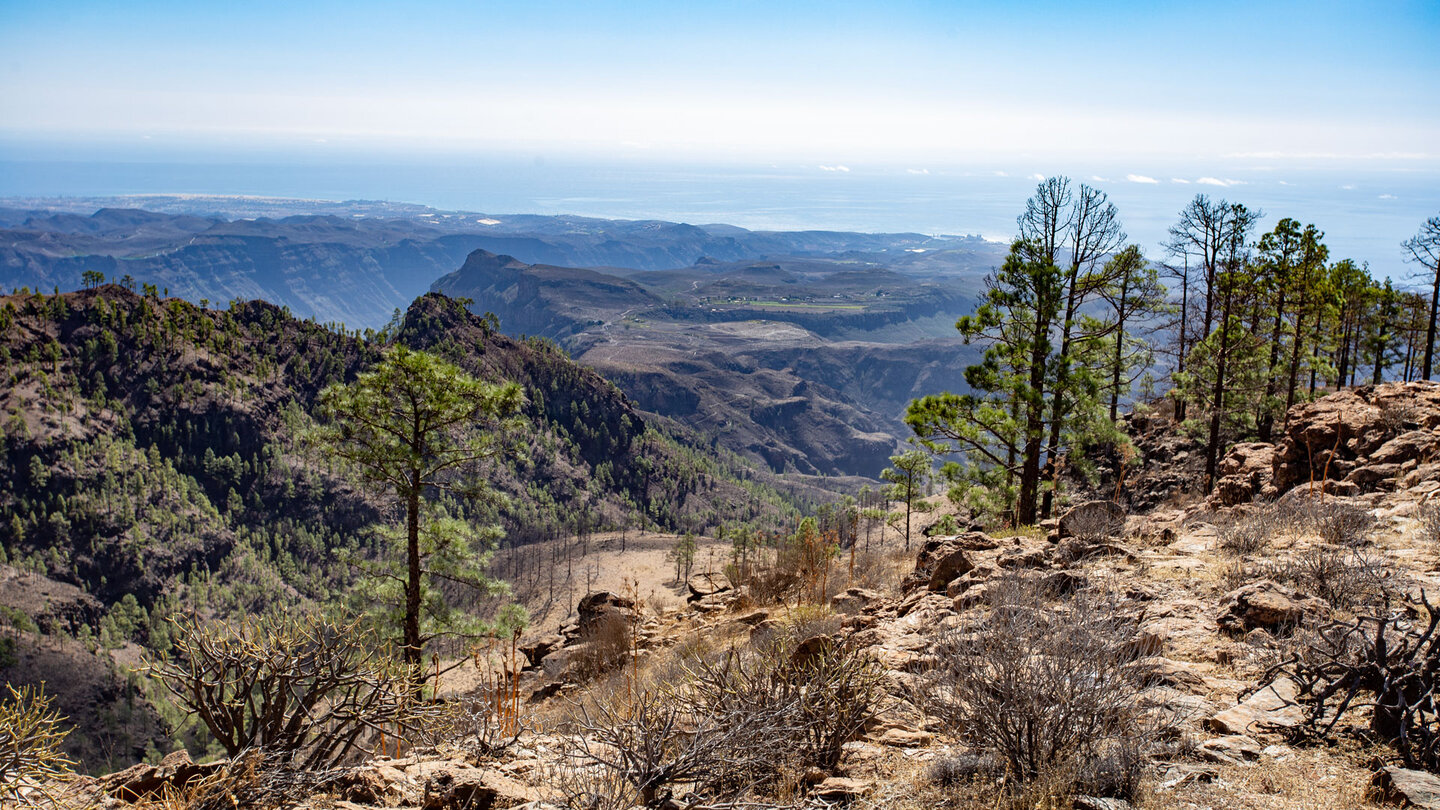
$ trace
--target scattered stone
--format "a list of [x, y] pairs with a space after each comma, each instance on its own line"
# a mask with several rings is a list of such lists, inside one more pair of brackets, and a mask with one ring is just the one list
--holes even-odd
[[1386, 766], [1377, 771], [1373, 778], [1372, 783], [1387, 801], [1402, 803], [1402, 806], [1422, 808], [1426, 810], [1440, 810], [1440, 777], [1426, 772], [1390, 766]]
[[876, 741], [880, 744], [893, 747], [906, 748], [922, 747], [930, 744], [935, 736], [929, 732], [895, 727], [887, 729]]
[[1280, 678], [1259, 690], [1236, 706], [1218, 713], [1206, 719], [1204, 725], [1217, 733], [1229, 735], [1249, 734], [1259, 732], [1292, 728], [1303, 722], [1303, 713], [1296, 701], [1298, 690], [1294, 682], [1287, 678]]
[[421, 805], [424, 810], [473, 810], [510, 808], [536, 800], [538, 796], [531, 788], [494, 770], [463, 767], [438, 769], [425, 780]]
[[756, 609], [736, 617], [733, 621], [750, 626], [755, 627], [767, 621], [770, 617], [770, 611], [763, 609]]
[[1205, 759], [1212, 762], [1245, 765], [1258, 761], [1262, 754], [1261, 745], [1251, 737], [1241, 734], [1234, 734], [1203, 741], [1200, 745], [1201, 751]]
[[1154, 682], [1174, 689], [1196, 693], [1203, 693], [1207, 686], [1204, 678], [1195, 672], [1187, 665], [1165, 658], [1153, 655], [1138, 662]]
[[1076, 796], [1070, 806], [1075, 810], [1130, 810], [1133, 806], [1127, 800], [1116, 798], [1106, 798], [1086, 796]]
[[868, 781], [845, 777], [831, 776], [818, 783], [814, 790], [816, 796], [824, 800], [848, 803], [863, 796], [871, 790], [873, 784]]
[[133, 802], [172, 792], [178, 793], [192, 781], [211, 775], [226, 765], [225, 761], [203, 764], [195, 764], [185, 750], [179, 750], [165, 756], [159, 765], [140, 763], [118, 772], [99, 778], [96, 783], [105, 793], [115, 798]]
[[992, 550], [999, 547], [999, 542], [984, 532], [976, 530], [971, 530], [950, 540], [950, 545], [969, 551], [981, 551]]

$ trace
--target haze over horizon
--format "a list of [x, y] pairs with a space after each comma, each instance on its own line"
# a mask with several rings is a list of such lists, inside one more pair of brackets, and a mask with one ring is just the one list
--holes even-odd
[[145, 140], [232, 152], [310, 144], [334, 152], [514, 150], [608, 158], [635, 152], [707, 160], [924, 161], [1128, 158], [1434, 164], [1440, 135], [1436, 90], [1440, 67], [1430, 48], [1440, 30], [1440, 7], [1425, 2], [1217, 4], [1157, 7], [1129, 0], [1075, 4], [1042, 2], [1004, 8], [965, 2], [672, 4], [648, 0], [625, 3], [420, 3], [398, 8], [379, 2], [188, 4], [151, 0], [118, 5], [94, 1], [64, 4], [0, 3], [1, 134], [10, 143], [122, 145]]
[[120, 6], [91, 0], [70, 4], [0, 3], [0, 196], [214, 193], [397, 200], [460, 209], [726, 222], [751, 227], [978, 233], [1005, 240], [1034, 178], [1058, 173], [1103, 186], [1121, 206], [1131, 234], [1153, 252], [1180, 203], [1197, 192], [1233, 197], [1275, 215], [1316, 221], [1338, 251], [1402, 276], [1397, 244], [1439, 206], [1440, 64], [1429, 47], [1440, 31], [1440, 7], [1425, 2], [1151, 5], [1129, 0], [994, 7], [964, 2], [844, 3], [419, 3], [396, 9], [375, 1], [220, 6], [147, 0]]

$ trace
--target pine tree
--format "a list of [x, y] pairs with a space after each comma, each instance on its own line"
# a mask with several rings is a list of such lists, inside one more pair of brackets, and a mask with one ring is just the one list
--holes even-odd
[[[428, 492], [446, 492], [475, 500], [494, 494], [479, 472], [480, 463], [501, 451], [503, 433], [516, 427], [505, 419], [516, 413], [523, 399], [518, 384], [486, 384], [433, 355], [394, 345], [381, 362], [349, 384], [328, 387], [320, 394], [320, 412], [325, 424], [315, 435], [324, 448], [355, 465], [363, 476], [379, 487], [388, 488], [403, 505], [405, 516], [402, 630], [402, 653], [417, 685], [424, 681], [422, 615], [425, 608], [426, 577], [444, 578], [448, 570], [437, 564], [427, 572], [426, 563], [453, 560], [444, 550], [455, 546], [464, 532], [426, 509], [423, 503]], [[422, 532], [427, 517], [435, 524]]]

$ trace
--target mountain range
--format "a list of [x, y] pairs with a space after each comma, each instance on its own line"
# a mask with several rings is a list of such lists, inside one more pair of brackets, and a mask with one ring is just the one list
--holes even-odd
[[546, 338], [613, 382], [639, 410], [682, 422], [717, 444], [775, 472], [874, 477], [909, 432], [901, 420], [906, 403], [919, 394], [964, 386], [962, 372], [975, 353], [955, 338], [954, 319], [971, 309], [983, 272], [998, 262], [1005, 246], [977, 238], [817, 231], [767, 233], [723, 225], [449, 212], [402, 204], [359, 201], [343, 203], [245, 198], [149, 197], [141, 199], [13, 200], [0, 203], [0, 288], [44, 291], [78, 289], [90, 275], [208, 306], [239, 299], [267, 301], [299, 319], [380, 328], [429, 289], [469, 301], [474, 314], [494, 313], [504, 334]]

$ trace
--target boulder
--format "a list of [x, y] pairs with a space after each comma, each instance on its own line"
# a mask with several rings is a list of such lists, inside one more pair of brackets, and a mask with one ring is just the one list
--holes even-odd
[[525, 655], [530, 667], [539, 666], [541, 662], [547, 655], [563, 646], [565, 642], [565, 638], [559, 634], [553, 633], [544, 636], [534, 641], [519, 647], [520, 652]]
[[1303, 722], [1303, 713], [1296, 700], [1299, 688], [1289, 678], [1280, 678], [1256, 692], [1236, 706], [1213, 715], [1204, 721], [1205, 726], [1215, 732], [1226, 735], [1243, 735], [1272, 730], [1280, 730], [1292, 728]]
[[[998, 542], [983, 532], [973, 531], [959, 535], [933, 538], [926, 541], [917, 552], [915, 568], [901, 583], [901, 592], [908, 594], [919, 588], [927, 588], [935, 577], [937, 564], [952, 556], [956, 551], [980, 551], [993, 549], [999, 546]], [[948, 579], [935, 590], [943, 590]], [[955, 564], [959, 560], [955, 560], [950, 563]]]
[[686, 601], [693, 602], [731, 590], [731, 585], [723, 574], [712, 572], [701, 572], [689, 577], [686, 584], [689, 595]]
[[946, 595], [952, 599], [962, 594], [974, 586], [988, 580], [989, 572], [982, 573], [980, 567], [954, 579], [946, 586]]
[[1427, 772], [1390, 766], [1385, 766], [1375, 773], [1372, 783], [1377, 790], [1387, 801], [1400, 804], [1406, 807], [1422, 808], [1426, 810], [1440, 810], [1440, 777]]
[[944, 591], [949, 583], [956, 578], [973, 570], [975, 566], [965, 550], [957, 548], [937, 560], [932, 570], [928, 585], [928, 589], [932, 591]]
[[1292, 591], [1270, 580], [1263, 580], [1244, 586], [1225, 595], [1222, 601], [1222, 612], [1217, 622], [1221, 629], [1233, 633], [1241, 633], [1259, 628], [1274, 631], [1290, 628], [1301, 624], [1308, 614], [1323, 613], [1327, 608], [1322, 601], [1311, 598], [1300, 598]]
[[1002, 568], [1033, 568], [1048, 567], [1050, 560], [1051, 550], [1047, 547], [1029, 549], [1021, 548], [1006, 552], [997, 558], [996, 565]]
[[958, 613], [988, 602], [989, 598], [989, 583], [981, 583], [956, 596], [952, 601], [953, 610]]
[[828, 635], [816, 635], [799, 642], [791, 654], [790, 662], [793, 667], [805, 667], [815, 660], [834, 651], [837, 645], [836, 640]]
[[831, 604], [832, 610], [837, 613], [851, 615], [860, 613], [881, 598], [880, 594], [860, 587], [853, 587], [831, 598]]
[[1092, 500], [1074, 506], [1061, 515], [1058, 525], [1059, 538], [1078, 537], [1097, 539], [1112, 537], [1123, 531], [1126, 515], [1125, 509], [1115, 502], [1106, 500]]
[[578, 629], [581, 632], [608, 616], [615, 615], [627, 617], [633, 612], [635, 605], [631, 599], [604, 591], [598, 591], [585, 595], [577, 605]]

